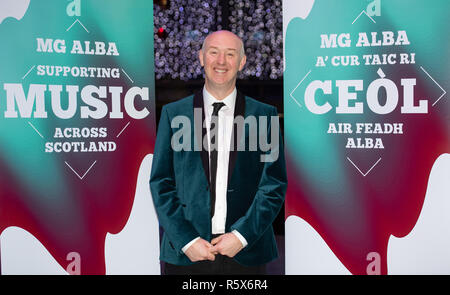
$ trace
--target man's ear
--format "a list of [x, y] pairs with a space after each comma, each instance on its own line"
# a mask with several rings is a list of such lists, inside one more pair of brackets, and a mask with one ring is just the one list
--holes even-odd
[[198, 53], [199, 60], [202, 67], [204, 66], [203, 55], [203, 51], [201, 50], [199, 50]]
[[244, 55], [241, 60], [240, 63], [239, 67], [239, 71], [241, 71], [243, 68], [246, 62], [246, 55]]

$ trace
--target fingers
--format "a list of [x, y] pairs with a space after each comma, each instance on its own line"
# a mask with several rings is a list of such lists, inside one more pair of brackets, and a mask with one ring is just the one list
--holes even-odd
[[242, 249], [242, 245], [240, 241], [232, 234], [224, 234], [212, 240], [211, 243], [203, 239], [200, 239], [193, 244], [186, 253], [192, 262], [206, 260], [214, 261], [217, 254], [221, 254], [232, 258]]
[[212, 243], [210, 245], [208, 242], [208, 255], [207, 259], [209, 260], [213, 260], [211, 258], [211, 255], [214, 256], [214, 257], [213, 261], [214, 260], [216, 254], [217, 256], [218, 252], [215, 247]]
[[211, 251], [227, 256], [231, 258], [235, 256], [243, 247], [242, 248], [242, 244], [240, 241], [235, 235], [231, 233], [227, 233], [218, 237], [217, 240], [213, 240], [212, 242], [213, 246], [211, 249]]
[[214, 261], [215, 259], [215, 255], [213, 253], [209, 252], [208, 253], [207, 260]]
[[211, 242], [212, 247], [210, 248], [210, 252], [214, 254], [215, 255], [219, 254], [221, 249], [220, 248], [218, 244], [222, 241], [223, 235], [219, 235], [221, 236], [214, 238]]
[[195, 262], [205, 260], [210, 260], [214, 262], [215, 258], [214, 254], [210, 251], [213, 246], [208, 242], [206, 240], [200, 239], [190, 246], [185, 253], [188, 258], [193, 262]]
[[217, 245], [215, 245], [210, 248], [210, 252], [214, 254], [215, 255], [220, 253], [221, 247], [220, 249], [219, 245], [215, 244]]
[[211, 253], [218, 254], [226, 255], [226, 245], [224, 243], [225, 240], [220, 240], [215, 243], [211, 249], [210, 248]]
[[213, 245], [208, 242], [205, 239], [204, 242], [204, 246], [205, 246], [203, 255], [203, 259], [206, 260], [214, 261], [215, 259], [215, 255], [212, 251]]
[[223, 237], [223, 235], [219, 235], [221, 236], [214, 238], [211, 242], [212, 245], [215, 245], [221, 241]]
[[205, 259], [203, 260], [207, 260], [214, 261], [215, 259], [215, 254], [218, 254], [213, 252], [215, 251], [212, 251], [213, 247], [212, 245], [206, 242], [206, 247], [203, 258]]

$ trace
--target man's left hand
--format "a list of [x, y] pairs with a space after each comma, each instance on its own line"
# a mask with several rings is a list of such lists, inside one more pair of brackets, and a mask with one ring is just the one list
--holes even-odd
[[212, 240], [211, 243], [213, 246], [210, 250], [213, 254], [217, 254], [219, 253], [223, 255], [225, 255], [231, 258], [235, 256], [239, 251], [243, 249], [243, 246], [241, 242], [234, 233], [226, 233]]

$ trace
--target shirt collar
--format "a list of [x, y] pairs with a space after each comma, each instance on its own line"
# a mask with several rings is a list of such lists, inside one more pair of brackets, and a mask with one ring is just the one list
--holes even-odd
[[217, 99], [206, 90], [206, 87], [203, 87], [203, 98], [204, 104], [210, 108], [212, 108], [212, 104], [215, 102], [222, 102], [226, 105], [223, 107], [231, 108], [229, 109], [233, 110], [235, 105], [237, 93], [237, 91], [236, 86], [233, 90], [229, 95], [222, 100]]

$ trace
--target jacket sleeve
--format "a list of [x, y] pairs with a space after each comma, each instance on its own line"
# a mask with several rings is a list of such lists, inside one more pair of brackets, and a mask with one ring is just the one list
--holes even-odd
[[149, 182], [153, 200], [160, 224], [163, 228], [167, 236], [177, 252], [178, 255], [184, 255], [182, 248], [199, 235], [190, 222], [185, 219], [184, 213], [179, 199], [177, 195], [177, 185], [175, 181], [174, 162], [174, 152], [171, 146], [172, 131], [169, 116], [166, 108], [163, 107], [161, 114], [155, 146], [151, 174]]
[[[280, 128], [278, 128], [279, 137], [278, 145], [265, 153], [269, 160], [265, 162], [256, 194], [252, 203], [244, 216], [240, 218], [231, 226], [231, 230], [236, 230], [247, 240], [248, 244], [247, 248], [251, 248], [253, 244], [257, 241], [272, 224], [279, 212], [285, 199], [285, 194], [287, 186], [287, 180], [283, 144]], [[274, 107], [270, 116], [277, 116], [277, 112]], [[278, 157], [274, 156], [270, 159], [270, 151], [276, 155], [278, 151]], [[268, 124], [268, 134], [270, 139], [270, 124]]]

